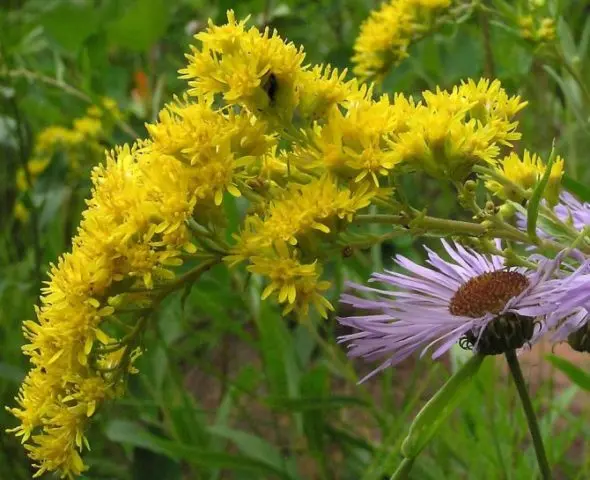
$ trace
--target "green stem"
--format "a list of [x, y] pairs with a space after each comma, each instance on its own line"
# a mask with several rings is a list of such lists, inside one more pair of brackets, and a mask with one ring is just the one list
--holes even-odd
[[403, 480], [407, 479], [410, 472], [413, 466], [415, 458], [404, 458], [398, 468], [390, 478], [390, 480]]
[[174, 291], [179, 289], [186, 285], [189, 282], [193, 282], [199, 278], [204, 273], [221, 261], [220, 257], [214, 257], [196, 266], [165, 286], [155, 297], [151, 308], [155, 309], [166, 296]]
[[[18, 69], [0, 71], [0, 77], [5, 76], [11, 78], [25, 78], [30, 81], [38, 81], [62, 90], [66, 93], [88, 103], [94, 103], [92, 98], [88, 95], [72, 86], [64, 82], [24, 68], [20, 68]], [[127, 123], [119, 118], [116, 122], [121, 129], [123, 131], [133, 139], [139, 138], [139, 134]]]
[[473, 236], [483, 236], [490, 230], [482, 224], [420, 215], [416, 218], [412, 219], [407, 216], [399, 215], [375, 214], [377, 215], [356, 215], [354, 222], [364, 224], [370, 223], [391, 224], [403, 225], [409, 228], [416, 227], [426, 231], [438, 231], [451, 234], [463, 234]]
[[407, 224], [407, 217], [400, 215], [376, 214], [362, 214], [356, 216], [354, 220], [355, 223], [367, 224], [368, 223], [393, 224]]
[[524, 378], [516, 354], [515, 350], [510, 350], [505, 353], [506, 359], [523, 407], [532, 439], [542, 479], [545, 480], [552, 480], [551, 472], [544, 447], [538, 424], [531, 400], [526, 387]]
[[[487, 224], [453, 220], [422, 215], [412, 219], [406, 215], [376, 214], [378, 215], [356, 215], [354, 222], [360, 224], [376, 223], [394, 225], [401, 225], [407, 228], [419, 229], [422, 233], [426, 232], [431, 233], [440, 232], [452, 235], [465, 235], [475, 237], [489, 236], [491, 238], [496, 238], [521, 242], [530, 245], [534, 245], [540, 249], [548, 249], [558, 252], [570, 247], [555, 240], [549, 239], [537, 239], [533, 242], [526, 233], [496, 217], [490, 219]], [[590, 246], [579, 245], [579, 249], [586, 253], [590, 253]]]

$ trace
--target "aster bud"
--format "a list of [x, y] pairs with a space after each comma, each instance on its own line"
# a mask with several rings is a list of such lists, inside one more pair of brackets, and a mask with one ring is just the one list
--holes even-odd
[[534, 332], [535, 323], [534, 318], [508, 313], [493, 319], [481, 333], [472, 330], [468, 331], [460, 341], [460, 345], [465, 349], [474, 350], [478, 353], [485, 355], [496, 355], [520, 348], [532, 339]]
[[583, 327], [570, 334], [567, 339], [568, 344], [576, 351], [590, 353], [590, 327], [587, 323]]

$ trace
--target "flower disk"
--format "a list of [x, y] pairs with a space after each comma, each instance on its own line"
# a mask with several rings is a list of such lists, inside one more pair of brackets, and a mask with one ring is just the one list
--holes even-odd
[[493, 272], [488, 272], [470, 279], [460, 287], [450, 301], [449, 310], [451, 314], [458, 316], [463, 316], [475, 318], [483, 316], [487, 313], [492, 313], [496, 314], [500, 313], [510, 299], [519, 295], [529, 284], [527, 277], [518, 272], [502, 271], [495, 271]]
[[392, 291], [353, 284], [348, 285], [358, 292], [369, 294], [372, 298], [364, 298], [346, 293], [341, 298], [342, 302], [362, 311], [361, 315], [338, 318], [341, 324], [353, 328], [355, 332], [341, 337], [340, 341], [349, 343], [349, 356], [361, 356], [370, 360], [384, 357], [388, 357], [371, 375], [389, 366], [399, 363], [417, 350], [425, 351], [434, 346], [433, 358], [440, 356], [463, 338], [469, 342], [470, 349], [482, 354], [498, 354], [537, 340], [533, 334], [534, 318], [543, 332], [559, 308], [561, 319], [570, 316], [579, 306], [578, 301], [568, 299], [568, 294], [574, 291], [583, 273], [582, 268], [570, 275], [567, 279], [551, 278], [561, 262], [560, 255], [554, 260], [543, 259], [535, 270], [520, 268], [515, 271], [505, 271], [503, 256], [485, 256], [456, 244], [451, 245], [442, 240], [443, 247], [453, 261], [447, 261], [428, 249], [428, 267], [419, 265], [401, 256], [397, 257], [396, 264], [409, 273], [386, 272], [373, 274], [371, 281], [378, 281], [396, 289]]

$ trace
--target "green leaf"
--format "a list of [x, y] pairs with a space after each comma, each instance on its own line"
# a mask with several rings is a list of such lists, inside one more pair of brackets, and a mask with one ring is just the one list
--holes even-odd
[[170, 3], [165, 0], [137, 0], [129, 3], [123, 14], [109, 25], [108, 30], [109, 40], [113, 43], [125, 48], [136, 51], [144, 51], [148, 49], [165, 33], [170, 19]]
[[552, 365], [563, 373], [576, 385], [585, 390], [590, 391], [590, 374], [589, 374], [564, 358], [551, 354], [546, 357]]
[[588, 16], [585, 23], [581, 34], [577, 52], [577, 56], [581, 59], [586, 57], [590, 43], [590, 16]]
[[105, 434], [111, 440], [116, 442], [146, 449], [169, 457], [178, 460], [183, 460], [194, 465], [207, 468], [223, 468], [235, 471], [248, 471], [262, 476], [258, 478], [267, 478], [271, 473], [281, 478], [291, 480], [290, 476], [281, 469], [275, 469], [267, 463], [241, 455], [235, 455], [205, 450], [201, 448], [197, 448], [162, 438], [149, 432], [139, 423], [123, 420], [113, 420], [106, 425]]
[[75, 52], [81, 47], [85, 40], [97, 31], [101, 20], [94, 7], [90, 5], [86, 5], [76, 2], [60, 2], [57, 7], [45, 14], [41, 19], [41, 23], [50, 37], [51, 37], [61, 46], [65, 49], [71, 52]]
[[535, 239], [537, 238], [536, 227], [538, 216], [539, 206], [550, 177], [551, 169], [556, 157], [556, 152], [554, 144], [553, 146], [550, 157], [545, 168], [544, 174], [536, 186], [528, 202], [527, 209], [527, 231], [530, 238]]
[[355, 406], [369, 406], [366, 402], [357, 397], [337, 396], [332, 396], [321, 398], [316, 397], [294, 398], [272, 398], [270, 402], [272, 407], [281, 410], [299, 411], [330, 410]]
[[221, 437], [230, 441], [244, 454], [249, 458], [259, 461], [279, 471], [285, 471], [285, 461], [278, 449], [263, 439], [259, 437], [249, 433], [237, 430], [221, 425], [209, 427], [208, 431], [213, 435]]
[[0, 362], [0, 378], [13, 383], [19, 384], [22, 380], [25, 375], [25, 371], [21, 368], [4, 362]]
[[565, 78], [560, 76], [555, 70], [548, 65], [543, 65], [543, 69], [556, 81], [566, 98], [568, 105], [571, 109], [581, 127], [588, 131], [588, 124], [586, 112], [583, 107], [585, 102], [584, 101], [579, 87], [574, 79], [570, 77]]
[[485, 357], [481, 355], [473, 355], [439, 390], [428, 402], [417, 415], [411, 425], [408, 434], [401, 447], [402, 453], [407, 459], [416, 457], [459, 403], [469, 389], [472, 380], [479, 369]]
[[271, 302], [262, 302], [260, 306], [260, 315], [256, 320], [259, 333], [260, 349], [263, 356], [265, 372], [268, 380], [270, 392], [273, 397], [292, 397], [297, 395], [300, 373], [296, 360], [293, 339], [286, 327], [285, 321], [276, 309], [271, 306]]

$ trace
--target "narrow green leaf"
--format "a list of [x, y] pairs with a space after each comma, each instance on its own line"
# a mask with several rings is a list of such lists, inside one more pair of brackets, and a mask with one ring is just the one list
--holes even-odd
[[366, 402], [358, 397], [338, 396], [331, 396], [322, 398], [311, 397], [301, 398], [292, 398], [276, 397], [271, 399], [270, 403], [273, 408], [280, 410], [299, 411], [322, 410], [330, 410], [355, 406], [369, 406]]
[[537, 239], [536, 229], [539, 207], [543, 194], [548, 183], [552, 167], [556, 157], [556, 153], [555, 146], [553, 145], [550, 157], [547, 163], [543, 176], [535, 188], [528, 202], [527, 209], [527, 231], [530, 238]]
[[298, 396], [297, 390], [301, 373], [297, 366], [294, 349], [293, 338], [290, 334], [280, 313], [268, 302], [262, 302], [260, 306], [260, 314], [256, 321], [259, 333], [260, 349], [263, 356], [265, 372], [268, 380], [271, 396], [284, 397]]
[[560, 76], [554, 69], [547, 65], [543, 65], [543, 69], [556, 81], [566, 98], [569, 106], [576, 119], [581, 127], [588, 131], [586, 114], [583, 107], [584, 103], [582, 99], [581, 94], [577, 85], [573, 79], [567, 80]]
[[408, 434], [401, 447], [402, 454], [407, 458], [416, 457], [432, 437], [468, 391], [472, 380], [479, 369], [485, 357], [481, 355], [473, 355], [439, 390], [428, 402], [417, 415], [411, 425]]
[[209, 427], [208, 430], [213, 435], [221, 437], [230, 441], [244, 454], [249, 458], [261, 462], [278, 471], [285, 471], [285, 461], [278, 449], [262, 438], [246, 432], [237, 430], [221, 425]]
[[563, 373], [576, 385], [585, 390], [590, 391], [590, 374], [584, 371], [566, 359], [552, 354], [550, 354], [546, 357], [552, 365]]
[[[328, 469], [324, 452], [325, 446], [325, 429], [327, 422], [327, 412], [312, 409], [304, 411], [302, 416], [303, 430], [307, 440], [307, 445], [311, 452], [318, 460], [324, 473]], [[305, 397], [309, 396], [324, 399], [329, 397], [329, 373], [326, 366], [317, 366], [304, 374], [301, 380], [301, 395]]]
[[586, 57], [590, 43], [590, 16], [588, 16], [585, 23], [580, 36], [580, 41], [578, 46], [577, 55], [580, 58], [588, 58]]
[[107, 424], [105, 433], [110, 440], [121, 443], [143, 448], [169, 457], [178, 460], [183, 460], [191, 464], [206, 468], [222, 468], [234, 471], [246, 471], [261, 475], [259, 478], [267, 478], [271, 474], [287, 480], [292, 480], [291, 476], [281, 469], [274, 468], [267, 463], [242, 455], [235, 455], [205, 450], [201, 448], [197, 448], [162, 438], [147, 431], [139, 423], [122, 420], [114, 420]]

